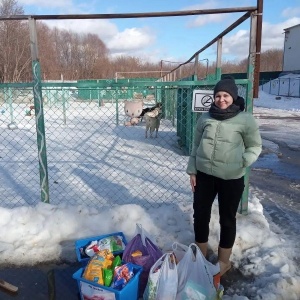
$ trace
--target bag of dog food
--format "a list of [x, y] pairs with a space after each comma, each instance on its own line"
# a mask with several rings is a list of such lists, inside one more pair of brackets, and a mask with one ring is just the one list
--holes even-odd
[[111, 268], [112, 266], [113, 261], [114, 257], [112, 253], [110, 251], [106, 250], [101, 250], [95, 255], [91, 258], [84, 272], [82, 277], [88, 280], [96, 283], [102, 285], [104, 285], [103, 273], [103, 269]]

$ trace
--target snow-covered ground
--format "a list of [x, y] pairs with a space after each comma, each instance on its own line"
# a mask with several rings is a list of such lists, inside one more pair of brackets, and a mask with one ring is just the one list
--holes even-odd
[[260, 107], [272, 109], [276, 109], [276, 114], [281, 113], [285, 114], [284, 113], [284, 111], [287, 111], [300, 112], [300, 98], [283, 96], [278, 96], [269, 94], [263, 91], [259, 91], [259, 98], [254, 100], [254, 104], [256, 107]]
[[[74, 240], [84, 237], [122, 231], [129, 241], [134, 235], [136, 223], [141, 223], [164, 251], [169, 250], [174, 241], [186, 244], [193, 242], [192, 196], [190, 191], [187, 202], [177, 203], [167, 203], [157, 208], [145, 208], [127, 193], [126, 205], [119, 205], [113, 208], [90, 208], [86, 205], [38, 204], [34, 206], [25, 205], [13, 208], [5, 207], [0, 207], [0, 264], [33, 264], [47, 261], [64, 259], [71, 262], [76, 260], [74, 248]], [[298, 255], [300, 241], [287, 239], [284, 234], [276, 233], [271, 230], [259, 198], [254, 195], [250, 194], [249, 199], [249, 212], [247, 216], [237, 215], [237, 236], [233, 251], [232, 260], [234, 264], [245, 276], [249, 276], [250, 280], [242, 283], [233, 290], [229, 289], [222, 298], [226, 300], [264, 299], [273, 300], [295, 300], [300, 299], [300, 273], [293, 259]], [[259, 99], [256, 99], [254, 105], [272, 110], [278, 116], [293, 112], [300, 113], [300, 99], [283, 97], [279, 100], [275, 100], [275, 96], [260, 92]], [[214, 203], [211, 221], [211, 231], [209, 243], [213, 249], [217, 249], [219, 232], [217, 203]], [[145, 148], [142, 143], [140, 149], [136, 149], [140, 144], [135, 142], [136, 155], [143, 157], [145, 151], [150, 152], [149, 147]], [[165, 173], [165, 165], [161, 163], [162, 171], [157, 164], [157, 172]], [[179, 165], [176, 171], [180, 168], [179, 172], [185, 173], [185, 165]], [[298, 136], [288, 138], [289, 142], [294, 143], [295, 139], [299, 140]], [[182, 176], [186, 176], [187, 186], [189, 179], [187, 174]], [[172, 173], [163, 175], [172, 177]], [[67, 145], [71, 147], [70, 140]], [[11, 189], [15, 189], [12, 183]], [[119, 178], [115, 177], [116, 183]], [[76, 188], [80, 187], [79, 183]]]

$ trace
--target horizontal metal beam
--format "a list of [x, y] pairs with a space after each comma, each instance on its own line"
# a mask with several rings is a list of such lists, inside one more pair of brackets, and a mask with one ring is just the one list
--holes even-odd
[[126, 13], [104, 14], [77, 14], [55, 15], [19, 15], [1, 16], [0, 19], [1, 21], [12, 20], [26, 20], [30, 18], [37, 20], [46, 20], [69, 19], [113, 19], [136, 18], [143, 18], [166, 17], [182, 16], [197, 15], [216, 14], [227, 13], [250, 12], [255, 11], [257, 7], [249, 7], [223, 8], [215, 9], [211, 9], [178, 11], [160, 12], [134, 13]]
[[[90, 90], [91, 89], [106, 89], [113, 90], [117, 88], [121, 88], [125, 86], [129, 88], [132, 87], [149, 87], [153, 86], [169, 88], [183, 87], [198, 86], [205, 86], [209, 85], [214, 86], [219, 80], [212, 80], [190, 81], [186, 80], [186, 81], [165, 82], [151, 81], [136, 82], [116, 83], [112, 80], [110, 83], [106, 82], [98, 82], [94, 81], [90, 82], [86, 81], [82, 82], [81, 81], [77, 82], [41, 82], [42, 89], [47, 89], [60, 90], [63, 88], [69, 88], [73, 90], [75, 89], [73, 88]], [[0, 83], [0, 90], [7, 88], [24, 89], [33, 87], [33, 83]], [[237, 79], [236, 84], [244, 85], [248, 85], [248, 79]]]

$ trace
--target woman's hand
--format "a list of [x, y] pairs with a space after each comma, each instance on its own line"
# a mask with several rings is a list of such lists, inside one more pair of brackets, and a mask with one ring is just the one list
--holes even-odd
[[196, 180], [196, 175], [192, 174], [191, 176], [190, 174], [190, 183], [192, 190], [192, 192], [195, 192]]

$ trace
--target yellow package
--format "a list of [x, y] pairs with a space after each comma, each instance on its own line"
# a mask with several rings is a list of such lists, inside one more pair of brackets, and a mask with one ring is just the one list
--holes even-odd
[[87, 280], [94, 282], [98, 284], [104, 285], [103, 272], [103, 268], [107, 269], [111, 268], [114, 257], [112, 253], [110, 251], [106, 250], [101, 250], [95, 255], [91, 258], [84, 272], [82, 277], [86, 279]]

